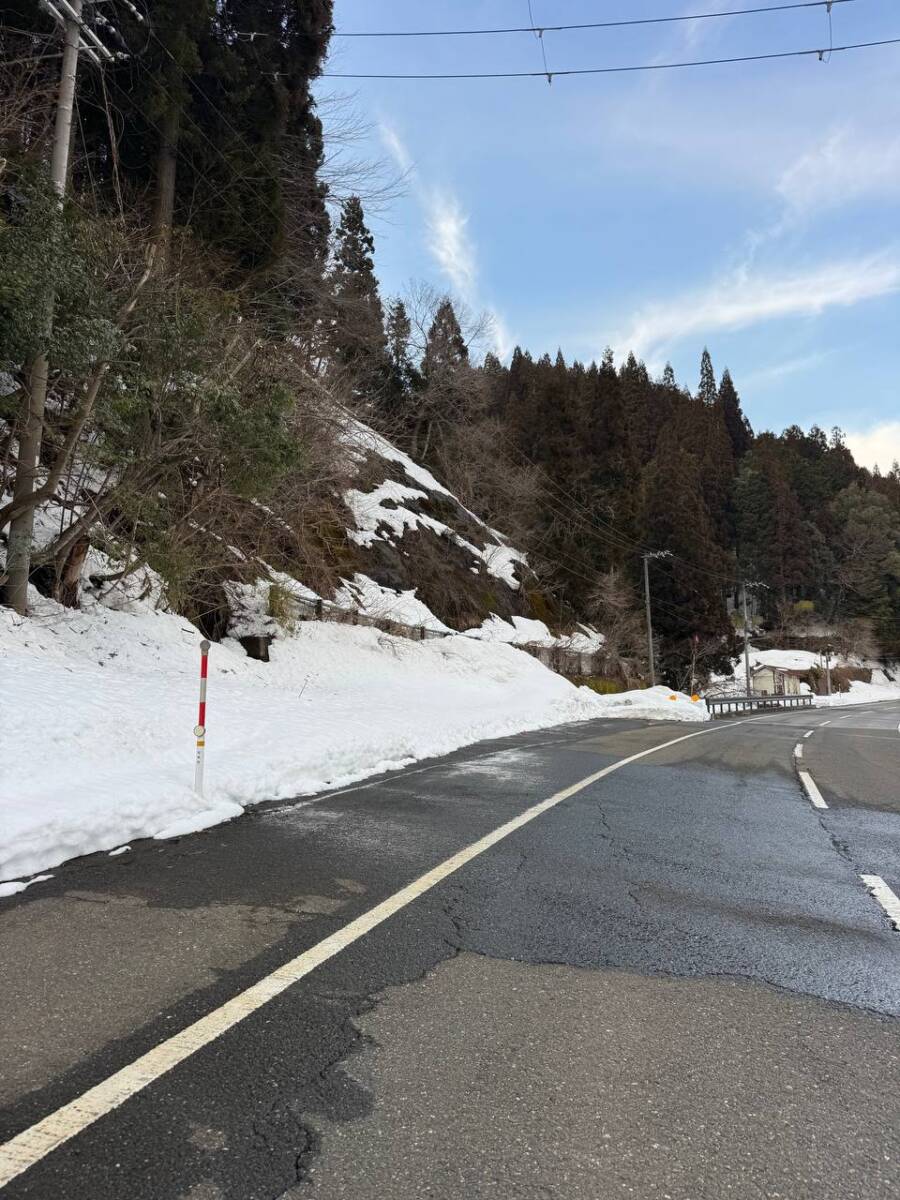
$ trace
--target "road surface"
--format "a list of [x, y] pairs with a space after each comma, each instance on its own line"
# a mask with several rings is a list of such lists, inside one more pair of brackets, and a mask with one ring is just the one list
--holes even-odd
[[273, 805], [201, 834], [76, 861], [0, 907], [0, 1082], [2, 1199], [303, 1200], [521, 1197], [536, 1200], [615, 1198], [873, 1200], [900, 1195], [900, 1129], [896, 1118], [900, 1059], [900, 935], [891, 924], [891, 898], [900, 894], [900, 703], [765, 716], [696, 726], [602, 720], [489, 743], [323, 797]]

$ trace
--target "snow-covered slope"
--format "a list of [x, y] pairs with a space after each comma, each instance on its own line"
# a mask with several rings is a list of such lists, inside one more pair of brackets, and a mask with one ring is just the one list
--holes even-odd
[[[433, 476], [371, 430], [350, 420], [343, 440], [355, 477], [344, 498], [348, 519], [346, 571], [333, 587], [314, 590], [302, 579], [273, 568], [247, 547], [230, 546], [220, 584], [227, 636], [211, 649], [207, 785], [202, 799], [192, 787], [200, 629], [169, 610], [165, 581], [143, 564], [128, 571], [92, 545], [81, 569], [78, 609], [63, 607], [32, 590], [29, 618], [0, 607], [0, 693], [4, 700], [0, 752], [4, 768], [0, 805], [0, 880], [54, 866], [72, 856], [115, 847], [140, 836], [172, 836], [237, 816], [246, 804], [316, 792], [486, 738], [606, 715], [704, 721], [706, 708], [662, 689], [603, 697], [574, 685], [517, 647], [528, 646], [548, 660], [578, 654], [573, 673], [588, 673], [604, 637], [588, 627], [554, 632], [528, 611], [526, 557], [469, 511]], [[39, 512], [38, 539], [50, 537], [66, 511], [54, 502]], [[270, 644], [268, 664], [249, 657], [245, 647], [260, 653], [259, 638]], [[392, 635], [409, 626], [426, 630], [428, 641]], [[350, 614], [379, 620], [378, 628], [345, 623]]]
[[355, 553], [356, 575], [399, 593], [414, 593], [439, 621], [458, 629], [476, 625], [494, 613], [505, 619], [513, 615], [527, 616], [528, 601], [521, 584], [530, 577], [525, 555], [463, 505], [430, 472], [365, 425], [348, 418], [342, 439], [359, 482], [343, 494], [350, 517], [347, 537]]
[[210, 662], [206, 790], [202, 799], [192, 791], [200, 632], [183, 618], [154, 610], [112, 611], [98, 604], [78, 612], [34, 596], [34, 614], [25, 620], [0, 607], [0, 657], [5, 716], [0, 726], [0, 760], [4, 765], [0, 810], [0, 881], [50, 867], [74, 855], [114, 847], [141, 836], [172, 836], [236, 817], [247, 803], [294, 796], [340, 785], [485, 738], [602, 716], [649, 716], [687, 720], [705, 720], [706, 708], [662, 689], [605, 698], [575, 686], [510, 645], [455, 635], [423, 642], [392, 637], [372, 628], [310, 622], [274, 643], [269, 664], [254, 661], [231, 639], [212, 647]]

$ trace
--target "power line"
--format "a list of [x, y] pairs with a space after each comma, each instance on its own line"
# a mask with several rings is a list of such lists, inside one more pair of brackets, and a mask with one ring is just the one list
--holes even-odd
[[447, 73], [398, 73], [322, 72], [322, 78], [388, 80], [460, 80], [538, 78], [542, 79], [566, 76], [584, 76], [664, 71], [668, 70], [817, 56], [821, 62], [834, 53], [900, 44], [900, 37], [834, 46], [712, 59], [575, 69], [562, 69], [549, 72], [537, 71]]
[[356, 31], [335, 30], [334, 37], [353, 38], [406, 38], [502, 35], [527, 33], [540, 35], [547, 32], [574, 31], [676, 23], [728, 17], [824, 7], [830, 11], [833, 4], [851, 3], [856, 0], [806, 0], [799, 2], [711, 12], [670, 16], [615, 20], [573, 24], [535, 24], [533, 16], [531, 26], [465, 29]]
[[544, 38], [544, 29], [536, 26], [532, 6], [532, 0], [527, 0], [529, 18], [532, 28], [531, 30], [535, 35], [540, 45], [540, 49], [544, 72], [547, 75], [548, 81], [551, 77], [549, 70], [545, 43]]

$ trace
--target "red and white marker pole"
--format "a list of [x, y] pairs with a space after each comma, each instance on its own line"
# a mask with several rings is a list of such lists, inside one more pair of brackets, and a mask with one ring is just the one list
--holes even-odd
[[199, 701], [198, 722], [194, 730], [196, 741], [196, 754], [194, 787], [197, 794], [203, 796], [203, 779], [206, 724], [206, 704], [208, 669], [208, 658], [210, 643], [207, 639], [200, 642], [201, 657], [200, 674], [200, 694]]

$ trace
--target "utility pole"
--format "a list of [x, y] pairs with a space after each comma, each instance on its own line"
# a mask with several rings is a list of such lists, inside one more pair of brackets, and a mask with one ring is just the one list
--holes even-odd
[[651, 686], [656, 686], [655, 662], [649, 581], [649, 568], [648, 564], [650, 559], [658, 559], [671, 557], [671, 551], [658, 551], [656, 552], [647, 552], [642, 555], [644, 580], [646, 618], [648, 643], [649, 666]]
[[[17, 465], [13, 493], [14, 510], [9, 526], [4, 600], [22, 616], [27, 608], [27, 590], [31, 564], [34, 523], [34, 496], [40, 471], [40, 456], [44, 429], [49, 373], [49, 349], [53, 334], [55, 298], [50, 288], [43, 300], [39, 349], [30, 361], [21, 418], [19, 423]], [[84, 54], [96, 67], [117, 58], [82, 18], [83, 0], [38, 0], [39, 6], [62, 28], [64, 37], [60, 82], [56, 109], [50, 165], [50, 180], [61, 211], [67, 182], [77, 76], [80, 54]], [[118, 31], [106, 20], [103, 26], [120, 40]]]
[[746, 581], [742, 581], [743, 634], [746, 694], [748, 697], [752, 694], [751, 689], [751, 675], [749, 653], [749, 624], [747, 600], [747, 586]]
[[[13, 495], [14, 502], [25, 502], [26, 506], [19, 514], [12, 517], [9, 528], [5, 592], [6, 602], [21, 615], [25, 615], [27, 607], [27, 589], [30, 570], [34, 523], [34, 506], [28, 502], [36, 489], [44, 424], [49, 370], [48, 350], [53, 332], [54, 298], [51, 292], [45, 298], [41, 334], [41, 347], [31, 360], [18, 439], [17, 467]], [[71, 15], [64, 15], [64, 45], [50, 168], [52, 186], [58, 196], [61, 207], [66, 185], [80, 43], [82, 0], [70, 0]]]
[[647, 631], [648, 643], [649, 667], [651, 686], [656, 686], [654, 651], [649, 580], [649, 569], [648, 564], [650, 555], [643, 554], [643, 566]]

